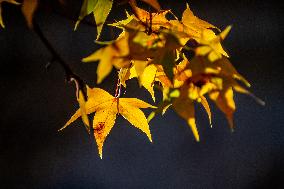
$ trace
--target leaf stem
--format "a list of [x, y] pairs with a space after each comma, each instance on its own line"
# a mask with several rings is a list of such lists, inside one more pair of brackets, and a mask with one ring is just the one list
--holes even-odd
[[121, 95], [121, 83], [119, 78], [117, 81], [117, 84], [115, 92], [115, 98], [119, 98]]

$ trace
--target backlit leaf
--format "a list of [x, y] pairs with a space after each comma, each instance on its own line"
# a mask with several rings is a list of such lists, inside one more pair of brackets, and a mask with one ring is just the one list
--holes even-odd
[[[94, 135], [96, 142], [98, 146], [98, 150], [101, 158], [102, 158], [102, 151], [104, 142], [111, 130], [114, 125], [117, 116], [122, 115], [126, 119], [134, 126], [139, 129], [146, 134], [150, 141], [152, 141], [151, 135], [148, 123], [146, 118], [144, 114], [139, 108], [155, 108], [155, 107], [141, 100], [134, 98], [116, 98], [111, 95], [105, 91], [101, 89], [98, 88], [88, 89], [88, 99], [85, 104], [86, 114], [95, 113], [93, 123]], [[78, 118], [82, 116], [81, 111], [77, 110], [75, 114], [71, 118], [61, 130], [65, 128]]]
[[97, 2], [96, 4], [93, 12], [95, 19], [97, 27], [97, 38], [95, 39], [99, 39], [104, 24], [111, 10], [113, 4], [113, 0], [97, 0]]
[[196, 48], [196, 53], [197, 55], [201, 55], [203, 56], [208, 55], [208, 59], [212, 62], [222, 58], [222, 56], [229, 57], [229, 56], [224, 50], [221, 44], [221, 41], [223, 41], [231, 29], [231, 26], [228, 26], [225, 30], [218, 35], [216, 36], [214, 32], [211, 30], [204, 30], [202, 31], [200, 39], [197, 39], [197, 42], [201, 44], [201, 46]]
[[186, 120], [192, 131], [196, 141], [198, 141], [200, 140], [198, 131], [196, 125], [195, 120], [195, 116], [194, 101], [188, 98], [187, 96], [187, 92], [184, 90], [182, 90], [182, 92], [180, 96], [174, 100], [173, 104], [173, 108], [177, 113], [180, 116], [184, 119]]
[[83, 21], [84, 17], [90, 14], [94, 11], [95, 5], [97, 4], [98, 0], [84, 0], [82, 5], [81, 8], [80, 14], [76, 23], [75, 26], [74, 30], [76, 30], [81, 21], [82, 19]]
[[81, 9], [80, 14], [76, 23], [75, 26], [74, 30], [76, 30], [77, 29], [79, 24], [84, 18], [86, 16], [92, 13], [93, 13], [96, 22], [97, 30], [97, 38], [95, 39], [99, 39], [104, 24], [111, 10], [113, 4], [113, 0], [84, 0]]

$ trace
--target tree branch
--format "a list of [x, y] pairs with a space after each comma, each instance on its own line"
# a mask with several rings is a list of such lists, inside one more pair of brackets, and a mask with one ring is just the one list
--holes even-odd
[[78, 87], [78, 89], [82, 90], [83, 93], [86, 98], [85, 87], [85, 85], [83, 80], [76, 74], [75, 74], [67, 63], [65, 63], [65, 62], [53, 47], [52, 45], [45, 36], [42, 31], [38, 24], [34, 20], [33, 24], [33, 28], [35, 32], [52, 55], [54, 60], [62, 67], [65, 72], [65, 76], [67, 81], [70, 82], [74, 81], [77, 83]]
[[[76, 74], [74, 73], [70, 67], [61, 57], [58, 52], [54, 49], [52, 45], [45, 36], [42, 31], [38, 24], [34, 20], [33, 25], [33, 29], [35, 33], [36, 33], [48, 50], [49, 50], [53, 57], [53, 60], [57, 62], [63, 69], [65, 72], [65, 76], [67, 81], [70, 83], [73, 81], [74, 81], [76, 88], [77, 91], [76, 92], [77, 100], [79, 97], [79, 90], [81, 90], [86, 101], [87, 97], [86, 90], [84, 81]], [[90, 139], [92, 145], [93, 143], [93, 139], [94, 133], [92, 127], [90, 127]]]

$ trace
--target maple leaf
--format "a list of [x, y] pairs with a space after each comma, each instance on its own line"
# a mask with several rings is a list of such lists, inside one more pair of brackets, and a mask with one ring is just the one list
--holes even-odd
[[120, 81], [119, 85], [122, 85], [125, 89], [126, 87], [126, 81], [129, 80], [131, 74], [130, 72], [130, 68], [121, 68], [118, 72], [119, 83]]
[[250, 85], [246, 79], [237, 72], [228, 59], [224, 57], [214, 62], [210, 62], [210, 60], [205, 57], [197, 56], [190, 61], [189, 66], [188, 66], [192, 73], [192, 76], [188, 78], [184, 85], [182, 87], [188, 91], [188, 98], [201, 103], [205, 109], [208, 115], [211, 124], [211, 114], [209, 106], [204, 96], [207, 93], [212, 101], [213, 100], [219, 109], [225, 114], [231, 129], [234, 127], [233, 122], [233, 115], [236, 109], [235, 103], [233, 98], [234, 94], [234, 91], [241, 93], [246, 94], [252, 97], [259, 103], [264, 106], [264, 102], [255, 96], [242, 86], [236, 81], [240, 81], [248, 87], [250, 87]]
[[81, 8], [80, 14], [76, 23], [75, 26], [74, 30], [76, 30], [79, 24], [84, 18], [86, 16], [92, 13], [92, 11], [96, 22], [97, 30], [97, 38], [95, 39], [99, 39], [104, 24], [111, 10], [113, 4], [113, 0], [84, 0], [84, 1]]
[[162, 65], [164, 73], [165, 73], [168, 78], [172, 81], [174, 76], [173, 69], [175, 65], [176, 55], [176, 50], [182, 47], [178, 38], [172, 33], [167, 33], [166, 30], [163, 34], [162, 32], [164, 39], [165, 43], [164, 46], [159, 48], [155, 54], [154, 58], [153, 59], [153, 64]]
[[231, 29], [231, 26], [227, 26], [229, 27], [226, 27], [224, 31], [223, 31], [218, 35], [216, 36], [214, 32], [211, 30], [203, 30], [202, 34], [201, 32], [201, 37], [196, 41], [202, 46], [197, 47], [195, 51], [196, 53], [196, 55], [200, 55], [203, 56], [208, 55], [208, 59], [212, 62], [222, 58], [222, 55], [226, 57], [230, 57], [229, 56], [224, 50], [220, 42], [223, 41], [228, 34]]
[[145, 87], [146, 90], [150, 93], [153, 100], [155, 103], [155, 99], [154, 88], [153, 90], [156, 75], [157, 71], [157, 69], [155, 65], [153, 64], [147, 66], [143, 68], [143, 71], [139, 73], [139, 70], [138, 72], [136, 71], [140, 69], [136, 67], [138, 67], [137, 64], [142, 64], [142, 66], [144, 66], [143, 63], [138, 62], [136, 61], [134, 65], [130, 70], [129, 80], [135, 77], [137, 77], [141, 86]]
[[[146, 67], [142, 64], [143, 65], [139, 67], [136, 65], [141, 65], [141, 63], [135, 63], [133, 67], [132, 68], [131, 66], [129, 79], [136, 77], [138, 78], [140, 85], [141, 85], [146, 88], [151, 95], [155, 103], [155, 96], [153, 86], [154, 88], [154, 82], [156, 81], [161, 83], [163, 87], [163, 100], [167, 100], [168, 98], [166, 97], [168, 92], [169, 88], [178, 88], [182, 86], [183, 82], [187, 79], [192, 75], [190, 70], [186, 69], [187, 63], [186, 61], [182, 61], [182, 62], [175, 66], [173, 69], [174, 78], [173, 81], [174, 84], [172, 84], [172, 81], [169, 79], [164, 71], [163, 67], [160, 65], [151, 64]], [[167, 103], [166, 105], [162, 104], [162, 106], [167, 106]], [[143, 70], [138, 72], [137, 70]], [[165, 111], [161, 111], [159, 112], [163, 112]]]
[[0, 25], [2, 28], [6, 28], [5, 27], [2, 17], [2, 6], [1, 6], [3, 2], [12, 3], [10, 4], [20, 5], [20, 3], [14, 0], [0, 0]]
[[159, 29], [163, 27], [166, 27], [169, 23], [168, 18], [167, 20], [166, 15], [170, 13], [170, 10], [163, 10], [156, 13], [151, 13], [145, 10], [138, 7], [135, 7], [134, 12], [135, 17], [140, 21], [140, 25], [141, 23], [145, 28], [147, 33], [150, 34], [153, 32], [158, 32]]
[[196, 125], [195, 120], [195, 115], [194, 102], [192, 99], [188, 98], [188, 91], [184, 89], [182, 89], [178, 98], [175, 99], [172, 106], [173, 108], [177, 113], [180, 116], [184, 119], [186, 120], [192, 131], [196, 141], [199, 141], [200, 139]]
[[156, 75], [157, 71], [156, 65], [152, 64], [148, 65], [150, 63], [147, 61], [132, 61], [132, 66], [129, 68], [121, 68], [118, 74], [119, 79], [122, 86], [123, 85], [126, 89], [126, 81], [135, 78], [137, 78], [139, 82], [139, 85], [142, 86], [150, 93], [153, 100], [155, 103], [155, 99], [154, 88], [153, 90]]
[[219, 109], [225, 114], [229, 124], [230, 128], [232, 129], [234, 128], [233, 119], [233, 115], [236, 109], [235, 103], [233, 98], [234, 96], [233, 88], [231, 87], [229, 83], [225, 83], [224, 85], [223, 83], [223, 89], [219, 91], [214, 91], [209, 93], [209, 97], [213, 100]]
[[[194, 103], [197, 102], [203, 106], [208, 116], [211, 128], [212, 126], [212, 116], [209, 104], [205, 96], [203, 95], [208, 94], [209, 98], [214, 101], [218, 108], [225, 114], [231, 129], [233, 129], [233, 115], [236, 109], [235, 103], [233, 98], [234, 94], [234, 91], [250, 95], [257, 100], [260, 104], [264, 104], [264, 103], [239, 84], [236, 80], [243, 82], [248, 87], [251, 85], [239, 74], [232, 65], [227, 58], [224, 57], [212, 63], [206, 57], [196, 56], [190, 62], [183, 56], [184, 60], [174, 69], [175, 78], [174, 79], [174, 85], [166, 79], [162, 73], [156, 78], [163, 84], [163, 103], [158, 108], [159, 112], [168, 103], [172, 103], [172, 107], [181, 117], [185, 119], [192, 130], [196, 140], [199, 141], [199, 136], [195, 121], [194, 108]], [[150, 120], [154, 117], [156, 112], [150, 114]], [[172, 88], [178, 88], [173, 90]]]
[[215, 26], [195, 16], [193, 12], [190, 9], [188, 4], [186, 4], [187, 8], [184, 11], [182, 15], [182, 20], [181, 20], [183, 24], [197, 33], [205, 29], [212, 28], [216, 28]]
[[[200, 102], [205, 109], [207, 113], [209, 118], [210, 124], [212, 127], [211, 117], [211, 113], [209, 105], [204, 95], [209, 93], [209, 97], [215, 102], [218, 107], [226, 116], [229, 122], [230, 127], [233, 128], [233, 114], [235, 110], [235, 105], [233, 97], [233, 89], [235, 86], [243, 89], [236, 81], [235, 83], [235, 78], [243, 78], [236, 71], [229, 62], [222, 62], [220, 61], [212, 63], [203, 57], [196, 57], [190, 62], [189, 67], [192, 71], [192, 75], [189, 79], [190, 83], [182, 87], [187, 88], [188, 94], [188, 98]], [[242, 79], [242, 80], [246, 82], [246, 80]]]
[[227, 78], [236, 79], [242, 82], [248, 87], [250, 87], [250, 83], [241, 75], [236, 70], [231, 63], [226, 57], [224, 57], [212, 63], [205, 57], [199, 56], [197, 56], [191, 60], [189, 64], [189, 68], [192, 72], [192, 77], [197, 79], [203, 74], [211, 75], [215, 75], [222, 78]]
[[81, 21], [82, 19], [83, 21], [84, 17], [90, 14], [94, 11], [94, 8], [97, 2], [97, 0], [84, 0], [82, 5], [81, 7], [80, 14], [76, 23], [75, 26], [74, 30], [76, 30]]
[[167, 25], [169, 28], [169, 22], [167, 18], [165, 16], [172, 12], [169, 10], [161, 10], [157, 12], [153, 13], [151, 13], [143, 9], [136, 6], [133, 6], [134, 12], [135, 13], [130, 15], [128, 12], [126, 12], [127, 18], [123, 20], [118, 21], [109, 25], [123, 29], [126, 28], [130, 28], [136, 30], [143, 31], [147, 34], [149, 35], [153, 33], [158, 33], [160, 28], [165, 28]]
[[[86, 110], [86, 114], [90, 114], [96, 112], [93, 121], [93, 125], [94, 135], [98, 148], [99, 154], [102, 159], [102, 155], [103, 145], [106, 138], [110, 132], [115, 123], [117, 115], [122, 115], [126, 119], [134, 126], [139, 129], [146, 134], [150, 141], [152, 142], [151, 134], [149, 128], [147, 120], [144, 114], [139, 108], [156, 108], [156, 107], [136, 98], [120, 98], [114, 97], [107, 92], [99, 88], [92, 88], [94, 89], [87, 88], [87, 92], [88, 98], [85, 105]], [[82, 116], [80, 108], [76, 112], [60, 131], [68, 126], [77, 119]]]
[[194, 39], [196, 40], [200, 38], [202, 31], [210, 28], [214, 28], [218, 30], [220, 30], [218, 28], [211, 24], [201, 19], [194, 15], [194, 14], [190, 9], [188, 3], [187, 6], [182, 15], [182, 18], [180, 22], [178, 19], [172, 20], [169, 21], [170, 27], [167, 28], [171, 30], [180, 38], [180, 41], [184, 46], [189, 39]]
[[110, 74], [111, 71], [113, 66], [114, 66], [119, 69], [119, 68], [126, 67], [130, 64], [130, 60], [127, 60], [122, 57], [126, 57], [129, 53], [128, 42], [125, 35], [121, 35], [117, 40], [110, 44], [105, 47], [101, 48], [92, 54], [87, 57], [82, 59], [83, 62], [90, 62], [99, 61], [99, 64], [97, 70], [97, 82], [98, 84], [102, 82], [105, 77]]
[[113, 66], [118, 69], [130, 67], [131, 61], [134, 60], [140, 60], [144, 61], [148, 59], [148, 57], [153, 57], [155, 53], [156, 49], [149, 48], [146, 46], [142, 46], [144, 45], [139, 43], [134, 39], [138, 36], [142, 35], [150, 40], [155, 40], [151, 37], [143, 33], [132, 30], [128, 30], [125, 32], [121, 33], [117, 40], [98, 50], [92, 54], [87, 57], [82, 59], [83, 62], [89, 62], [100, 61], [97, 70], [97, 77], [98, 75], [97, 83], [101, 83], [106, 76], [111, 72]]
[[185, 81], [192, 76], [191, 70], [187, 68], [189, 61], [184, 57], [185, 59], [183, 60], [178, 64], [174, 66], [173, 71], [174, 76], [173, 81], [170, 80], [165, 73], [163, 67], [158, 67], [158, 71], [156, 75], [156, 81], [158, 81], [162, 84], [163, 88], [178, 88], [182, 86], [184, 82]]

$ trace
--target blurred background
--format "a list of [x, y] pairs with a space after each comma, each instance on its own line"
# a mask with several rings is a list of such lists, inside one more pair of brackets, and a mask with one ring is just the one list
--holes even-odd
[[[66, 82], [63, 69], [56, 62], [50, 63], [52, 56], [35, 33], [28, 29], [19, 7], [3, 3], [3, 18], [7, 29], [0, 29], [0, 145], [0, 188], [148, 188], [190, 188], [194, 189], [213, 188], [219, 189], [284, 188], [284, 136], [284, 114], [283, 85], [284, 81], [283, 40], [283, 5], [272, 1], [256, 0], [229, 1], [221, 0], [204, 1], [198, 0], [188, 0], [190, 7], [197, 16], [223, 29], [228, 25], [234, 25], [224, 44], [231, 57], [232, 62], [239, 72], [252, 83], [251, 91], [266, 102], [266, 106], [262, 107], [251, 98], [240, 94], [235, 95], [237, 110], [235, 114], [235, 132], [231, 133], [225, 118], [222, 113], [213, 106], [213, 128], [209, 127], [207, 116], [201, 107], [197, 104], [197, 124], [200, 132], [201, 142], [195, 142], [191, 131], [187, 124], [171, 110], [166, 113], [164, 117], [158, 117], [150, 123], [153, 140], [151, 145], [146, 136], [121, 117], [119, 117], [104, 145], [103, 160], [99, 158], [96, 146], [91, 143], [82, 123], [78, 121], [62, 132], [57, 132], [71, 116], [78, 107], [75, 95], [75, 86]], [[81, 24], [75, 33], [73, 29], [82, 1], [65, 1], [66, 5], [61, 5], [55, 1], [41, 1], [41, 6], [35, 16], [36, 20], [46, 37], [67, 64], [92, 87], [96, 86], [96, 63], [82, 64], [81, 59], [99, 48], [94, 42], [96, 30], [90, 17]], [[125, 96], [141, 98], [153, 104], [149, 94], [142, 88], [138, 88], [135, 81], [130, 81]], [[179, 17], [185, 7], [185, 0], [165, 1], [160, 0], [163, 9], [171, 9]], [[115, 5], [107, 23], [112, 23], [116, 19], [125, 18], [124, 10], [130, 8], [125, 5], [119, 6]], [[116, 75], [114, 71], [99, 87], [114, 93], [116, 82]], [[105, 27], [102, 39], [110, 39], [116, 32]]]

